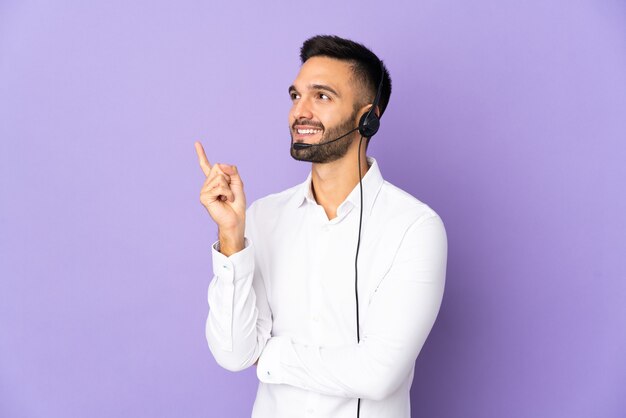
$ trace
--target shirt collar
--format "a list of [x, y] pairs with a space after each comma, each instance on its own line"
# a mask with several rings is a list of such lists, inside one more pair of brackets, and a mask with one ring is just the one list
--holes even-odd
[[[369, 168], [362, 179], [363, 193], [364, 214], [368, 214], [371, 209], [375, 199], [384, 181], [378, 165], [376, 159], [371, 157], [367, 157]], [[299, 207], [306, 203], [310, 203], [317, 204], [313, 195], [311, 188], [311, 173], [309, 173], [307, 179], [297, 187], [291, 202], [295, 207]], [[340, 216], [352, 207], [360, 207], [360, 189], [358, 183], [351, 192], [339, 206], [337, 210], [337, 215]]]

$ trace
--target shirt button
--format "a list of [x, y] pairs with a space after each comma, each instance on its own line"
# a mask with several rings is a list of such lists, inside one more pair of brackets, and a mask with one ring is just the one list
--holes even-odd
[[314, 322], [319, 322], [319, 316], [315, 315], [312, 317], [312, 318]]
[[314, 410], [312, 408], [308, 408], [307, 411], [308, 414], [313, 414], [314, 412]]

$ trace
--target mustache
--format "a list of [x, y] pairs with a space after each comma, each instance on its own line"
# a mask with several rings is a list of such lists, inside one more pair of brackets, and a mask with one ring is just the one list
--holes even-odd
[[296, 120], [293, 124], [291, 128], [295, 130], [295, 126], [298, 125], [304, 125], [322, 129], [324, 129], [324, 125], [319, 122], [308, 119], [298, 119], [300, 120]]

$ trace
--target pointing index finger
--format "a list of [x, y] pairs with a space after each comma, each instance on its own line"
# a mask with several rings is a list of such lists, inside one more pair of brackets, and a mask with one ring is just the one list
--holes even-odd
[[208, 159], [207, 158], [204, 149], [202, 145], [199, 141], [197, 141], [193, 144], [195, 145], [196, 152], [198, 156], [200, 166], [204, 174], [208, 177], [209, 174], [211, 169], [211, 166]]

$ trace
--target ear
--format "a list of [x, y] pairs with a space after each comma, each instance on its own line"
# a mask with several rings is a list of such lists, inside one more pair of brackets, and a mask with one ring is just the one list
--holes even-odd
[[[358, 120], [359, 120], [364, 117], [364, 115], [368, 113], [370, 110], [372, 106], [371, 102], [370, 104], [365, 105], [359, 109], [358, 113]], [[374, 114], [378, 117], [380, 117], [380, 110], [378, 106], [374, 109]]]

